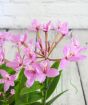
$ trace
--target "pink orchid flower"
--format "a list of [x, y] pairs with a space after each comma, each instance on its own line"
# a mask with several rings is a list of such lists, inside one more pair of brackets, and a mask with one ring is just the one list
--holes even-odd
[[34, 64], [26, 66], [24, 73], [27, 78], [26, 86], [29, 87], [31, 87], [35, 81], [39, 81], [40, 83], [44, 82], [45, 78], [44, 74], [43, 74], [38, 65], [39, 64]]
[[55, 77], [59, 75], [59, 71], [57, 69], [51, 68], [50, 67], [49, 61], [47, 60], [45, 61], [44, 61], [40, 63], [40, 67], [42, 71], [45, 76], [45, 78], [48, 77]]
[[64, 36], [68, 34], [69, 29], [68, 28], [68, 23], [65, 22], [63, 23], [59, 21], [57, 25], [55, 27], [56, 31], [60, 33]]
[[0, 80], [1, 85], [3, 82], [4, 84], [4, 90], [5, 92], [9, 90], [8, 89], [11, 87], [9, 86], [14, 86], [15, 76], [16, 75], [10, 75], [4, 70], [0, 69], [0, 74], [2, 77]]
[[1, 46], [6, 42], [4, 41], [9, 41], [11, 38], [11, 33], [5, 32], [0, 32], [0, 46]]
[[83, 51], [84, 49], [84, 51], [88, 49], [87, 47], [81, 47], [80, 43], [77, 38], [72, 38], [72, 46], [76, 47], [76, 48], [80, 50], [78, 51]]
[[52, 28], [51, 21], [50, 21], [47, 23], [42, 25], [42, 30], [45, 32], [47, 32]]
[[15, 94], [15, 90], [13, 89], [11, 89], [10, 94], [13, 95]]
[[81, 51], [83, 51], [87, 49], [85, 47], [81, 47], [77, 41], [78, 40], [75, 40], [76, 42], [77, 43], [73, 42], [69, 45], [64, 47], [63, 54], [64, 52], [64, 57], [61, 61], [60, 65], [63, 70], [69, 62], [82, 60], [86, 58], [87, 57], [83, 55], [82, 56]]
[[36, 32], [40, 30], [41, 28], [41, 24], [38, 20], [34, 19], [32, 22], [30, 28], [29, 26], [29, 31], [33, 31]]
[[27, 64], [28, 64], [32, 63], [36, 61], [36, 55], [33, 50], [32, 45], [30, 47], [26, 48], [24, 48], [24, 52], [25, 56], [24, 61], [24, 65]]
[[23, 66], [23, 60], [20, 54], [18, 53], [16, 53], [16, 56], [14, 60], [10, 62], [9, 61], [6, 65], [9, 67], [13, 68], [16, 72], [20, 70]]
[[24, 45], [22, 44], [26, 43], [27, 39], [27, 34], [26, 33], [23, 35], [14, 35], [12, 36], [12, 40], [11, 41], [15, 43], [19, 46]]
[[1, 48], [0, 51], [0, 65], [4, 64], [4, 52]]

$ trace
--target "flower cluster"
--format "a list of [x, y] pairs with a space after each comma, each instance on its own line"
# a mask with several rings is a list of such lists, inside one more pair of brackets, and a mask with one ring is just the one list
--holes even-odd
[[[31, 87], [34, 83], [36, 81], [40, 82], [38, 83], [43, 83], [46, 79], [47, 78], [51, 78], [55, 77], [59, 75], [59, 71], [57, 69], [53, 68], [51, 68], [51, 63], [54, 61], [60, 62], [60, 68], [63, 69], [65, 68], [68, 63], [68, 62], [77, 61], [78, 61], [87, 57], [83, 55], [80, 52], [87, 49], [85, 47], [81, 47], [79, 43], [76, 39], [72, 39], [71, 44], [65, 46], [63, 50], [64, 56], [65, 57], [54, 59], [50, 58], [50, 55], [59, 42], [66, 36], [68, 35], [68, 24], [65, 22], [63, 23], [59, 21], [56, 25], [53, 25], [50, 21], [45, 24], [41, 24], [39, 21], [35, 20], [34, 19], [30, 27], [29, 28], [28, 32], [22, 35], [13, 35], [12, 33], [6, 32], [1, 32], [0, 35], [0, 67], [3, 65], [7, 65], [5, 66], [13, 69], [15, 73], [14, 74], [10, 74], [5, 70], [1, 68], [0, 71], [0, 84], [4, 84], [4, 92], [6, 92], [10, 89], [11, 89], [10, 92], [11, 94], [15, 94], [14, 88], [15, 82], [19, 76], [19, 74], [22, 69], [24, 70], [24, 74], [27, 80], [26, 81], [26, 87]], [[15, 44], [17, 48], [17, 51], [15, 55], [15, 58], [11, 61], [5, 58], [5, 54], [6, 52], [4, 48], [4, 44], [9, 41]], [[49, 37], [48, 32], [53, 29], [57, 32], [57, 34], [54, 39], [51, 44], [51, 42], [49, 42], [48, 35]], [[37, 36], [37, 40], [36, 42], [33, 40], [28, 40], [28, 34], [26, 34], [30, 31], [34, 31], [35, 32]], [[43, 31], [45, 34], [45, 40], [42, 40], [42, 35], [40, 35], [40, 31]], [[60, 34], [60, 38], [56, 41], [57, 37], [56, 36], [59, 36]], [[22, 49], [22, 54], [21, 52]]]

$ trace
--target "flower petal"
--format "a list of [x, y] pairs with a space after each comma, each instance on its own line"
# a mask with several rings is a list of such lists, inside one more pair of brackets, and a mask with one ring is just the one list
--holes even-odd
[[60, 63], [60, 67], [61, 69], [65, 69], [65, 68], [67, 65], [69, 61], [64, 58], [63, 58]]
[[47, 71], [46, 76], [49, 77], [55, 77], [59, 75], [59, 71], [56, 69], [52, 68], [48, 70]]
[[3, 77], [7, 77], [5, 76], [10, 75], [4, 70], [0, 69], [0, 75]]
[[34, 77], [32, 78], [31, 78], [26, 81], [26, 85], [27, 87], [31, 87], [33, 84], [35, 80], [35, 77]]
[[10, 84], [6, 83], [4, 85], [4, 90], [5, 92], [8, 91], [8, 90], [10, 86]]

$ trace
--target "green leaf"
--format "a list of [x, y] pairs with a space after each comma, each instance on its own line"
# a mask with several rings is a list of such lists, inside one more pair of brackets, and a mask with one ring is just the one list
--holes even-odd
[[66, 92], [69, 90], [66, 90], [57, 95], [48, 102], [47, 101], [46, 105], [50, 105], [58, 98]]
[[35, 102], [35, 103], [30, 104], [28, 103], [24, 103], [18, 105], [43, 105], [39, 102]]
[[38, 91], [34, 91], [36, 92], [31, 92], [30, 94], [26, 94], [22, 96], [20, 96], [18, 103], [15, 105], [24, 105], [28, 104], [26, 105], [32, 104], [38, 101], [42, 98], [42, 93]]
[[18, 100], [19, 102], [20, 93], [21, 89], [25, 86], [26, 77], [24, 75], [24, 70], [22, 69], [19, 74], [18, 81], [18, 82], [15, 87], [15, 92], [16, 90], [15, 95], [15, 102], [17, 103]]
[[51, 67], [51, 68], [55, 68], [58, 69], [60, 62], [56, 61], [57, 62], [54, 62], [52, 66]]
[[37, 91], [33, 92], [28, 95], [28, 99], [29, 103], [33, 103], [41, 99], [42, 99], [42, 93]]
[[39, 102], [34, 102], [36, 103], [30, 104], [33, 105], [43, 105]]
[[[59, 67], [60, 62], [57, 61], [53, 63], [51, 67], [52, 68], [58, 69]], [[48, 83], [50, 83], [53, 79], [54, 78], [47, 78]]]
[[[55, 89], [60, 79], [61, 74], [61, 70], [60, 73], [57, 77], [51, 78], [47, 78], [46, 81], [46, 86], [45, 91], [43, 88], [42, 92], [43, 90], [45, 94], [46, 92], [46, 99], [47, 99], [51, 96]], [[56, 63], [55, 61], [51, 67], [52, 68], [58, 69], [60, 62], [56, 61]]]
[[46, 99], [48, 99], [52, 94], [56, 88], [57, 85], [60, 79], [62, 72], [61, 70], [60, 73], [57, 77], [53, 78], [53, 80], [49, 83], [48, 84], [47, 95]]
[[22, 95], [30, 93], [40, 89], [44, 87], [38, 82], [35, 82], [32, 87], [29, 88], [25, 87], [22, 89], [20, 95]]
[[0, 69], [4, 69], [5, 70], [10, 74], [14, 74], [16, 72], [11, 68], [6, 66], [6, 64], [2, 64], [1, 66], [0, 64]]

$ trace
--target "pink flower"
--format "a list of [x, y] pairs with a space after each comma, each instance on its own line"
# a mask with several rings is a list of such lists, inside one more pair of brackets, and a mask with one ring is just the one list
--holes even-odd
[[88, 49], [87, 47], [81, 47], [80, 43], [79, 42], [76, 38], [72, 38], [72, 46], [73, 46], [81, 51], [86, 50]]
[[51, 25], [51, 21], [50, 21], [47, 23], [42, 25], [42, 29], [44, 32], [48, 32], [52, 27]]
[[30, 31], [35, 31], [36, 32], [40, 30], [41, 28], [41, 24], [38, 20], [34, 19], [32, 22], [31, 26], [29, 28]]
[[16, 71], [19, 71], [23, 66], [23, 59], [22, 59], [20, 54], [18, 53], [16, 53], [16, 56], [14, 60], [10, 62], [9, 62], [6, 64], [7, 66], [12, 68]]
[[76, 42], [77, 43], [73, 42], [69, 45], [64, 47], [63, 54], [64, 52], [64, 58], [62, 58], [60, 65], [62, 69], [64, 69], [70, 60], [72, 62], [73, 61], [77, 61], [82, 60], [87, 57], [83, 55], [82, 56], [81, 51], [83, 51], [87, 49], [85, 47], [81, 47], [77, 41], [78, 40], [75, 40]]
[[9, 41], [11, 38], [11, 33], [5, 32], [0, 32], [0, 46], [1, 46], [6, 42], [4, 41]]
[[1, 48], [0, 51], [0, 65], [4, 64], [4, 52]]
[[59, 21], [57, 25], [55, 27], [56, 31], [60, 33], [64, 36], [68, 34], [69, 29], [68, 28], [68, 23], [64, 22], [66, 23], [63, 23]]
[[31, 45], [29, 49], [29, 47], [24, 49], [25, 58], [24, 59], [24, 64], [29, 64], [35, 62], [36, 58], [36, 54], [34, 52], [31, 48], [32, 47]]
[[51, 68], [50, 67], [49, 61], [47, 60], [45, 61], [44, 61], [40, 63], [40, 67], [42, 71], [45, 76], [45, 78], [48, 77], [55, 77], [59, 75], [59, 71], [57, 69]]
[[19, 46], [24, 45], [22, 44], [26, 43], [27, 39], [27, 34], [26, 33], [23, 35], [13, 35], [11, 41], [15, 43]]
[[39, 81], [40, 83], [44, 82], [45, 78], [44, 74], [43, 74], [38, 65], [39, 64], [34, 64], [26, 66], [24, 73], [27, 78], [26, 86], [29, 87], [31, 87], [35, 81]]
[[10, 94], [13, 95], [15, 94], [15, 90], [13, 89], [11, 89]]
[[1, 85], [3, 82], [4, 84], [4, 90], [5, 92], [8, 91], [8, 90], [10, 86], [14, 86], [15, 76], [14, 75], [10, 75], [4, 70], [0, 69], [0, 74], [2, 77], [0, 80]]

